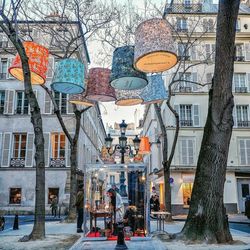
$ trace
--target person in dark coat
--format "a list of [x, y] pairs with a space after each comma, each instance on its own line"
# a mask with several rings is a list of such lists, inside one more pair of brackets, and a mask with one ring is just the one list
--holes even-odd
[[83, 203], [84, 195], [83, 190], [83, 186], [82, 184], [78, 186], [78, 192], [76, 197], [76, 201], [75, 205], [77, 210], [77, 233], [79, 233], [83, 232], [82, 228], [83, 220]]

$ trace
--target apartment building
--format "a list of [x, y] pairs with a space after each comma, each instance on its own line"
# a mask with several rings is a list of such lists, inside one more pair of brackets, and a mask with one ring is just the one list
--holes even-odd
[[[34, 134], [33, 127], [30, 121], [30, 110], [27, 98], [25, 96], [23, 83], [16, 80], [8, 73], [8, 68], [14, 56], [15, 52], [13, 46], [9, 40], [5, 37], [4, 33], [0, 31], [0, 210], [9, 211], [20, 211], [24, 212], [33, 211], [35, 202], [35, 189]], [[35, 85], [33, 87], [41, 109], [45, 142], [46, 188], [46, 209], [49, 210], [52, 195], [57, 195], [59, 205], [66, 209], [69, 201], [70, 167], [70, 145], [53, 111], [53, 105], [48, 95], [41, 86]], [[28, 27], [26, 22], [18, 22], [20, 32], [33, 37], [34, 41], [38, 42], [48, 48], [51, 52], [49, 60], [49, 69], [47, 73], [46, 86], [50, 87], [55, 65], [59, 59], [53, 55], [63, 55], [64, 51], [64, 46], [68, 43], [67, 38], [74, 34], [77, 36], [81, 34], [75, 41], [69, 51], [73, 53], [72, 57], [77, 59], [84, 63], [86, 72], [90, 61], [81, 26], [79, 22], [61, 21], [59, 22], [55, 14], [43, 21], [30, 22]], [[104, 128], [99, 107], [96, 105], [85, 112], [82, 116], [78, 147], [78, 177], [79, 182], [83, 180], [83, 172], [85, 164], [94, 163], [99, 159], [100, 150], [106, 136], [105, 128]], [[75, 120], [73, 110], [73, 106], [68, 102], [69, 96], [65, 94], [54, 92], [55, 99], [59, 107], [64, 121], [71, 135], [75, 133]], [[48, 32], [51, 26], [56, 33]], [[7, 52], [10, 51], [14, 51], [13, 55]]]
[[[180, 115], [180, 130], [176, 149], [171, 167], [172, 206], [174, 214], [187, 213], [194, 179], [196, 166], [208, 110], [208, 92], [210, 88], [214, 69], [216, 25], [218, 6], [211, 1], [175, 1], [167, 17], [178, 33], [175, 39], [177, 53], [182, 63], [180, 69], [176, 71], [177, 66], [162, 74], [167, 89], [174, 76], [174, 81], [172, 89], [174, 94], [171, 99], [171, 104]], [[249, 195], [250, 189], [250, 96], [250, 1], [242, 1], [236, 27], [236, 48], [233, 84], [233, 90], [235, 105], [233, 113], [234, 119], [234, 126], [230, 145], [224, 195], [224, 202], [228, 212], [245, 212], [244, 202], [246, 195]], [[161, 146], [155, 144], [152, 148], [152, 154], [145, 159], [148, 163], [150, 168], [152, 185], [156, 187], [160, 195], [161, 203], [164, 204], [163, 177], [161, 151]], [[151, 141], [161, 137], [160, 129], [153, 106], [146, 107], [143, 122], [143, 133], [149, 136]], [[172, 145], [176, 125], [174, 116], [169, 110], [165, 102], [160, 105], [168, 136], [169, 152]], [[222, 57], [220, 63], [224, 63]], [[196, 66], [188, 67], [195, 64]]]

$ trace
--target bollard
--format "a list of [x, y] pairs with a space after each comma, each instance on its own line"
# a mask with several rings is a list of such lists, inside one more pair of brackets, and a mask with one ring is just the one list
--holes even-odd
[[123, 250], [128, 249], [125, 243], [124, 238], [124, 234], [123, 227], [124, 229], [123, 223], [119, 223], [118, 226], [118, 231], [117, 246], [116, 244], [115, 250]]
[[19, 228], [18, 215], [19, 214], [16, 214], [14, 219], [13, 230], [18, 230]]

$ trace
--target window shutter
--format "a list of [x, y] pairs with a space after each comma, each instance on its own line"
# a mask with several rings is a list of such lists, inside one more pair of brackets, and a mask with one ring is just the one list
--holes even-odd
[[0, 167], [1, 167], [2, 153], [2, 133], [0, 133]]
[[50, 158], [49, 160], [50, 156], [50, 133], [44, 133], [44, 147], [45, 163], [45, 167], [48, 167], [49, 166]]
[[193, 60], [197, 60], [196, 47], [194, 44], [191, 48], [191, 59]]
[[233, 111], [232, 115], [233, 115], [234, 126], [232, 127], [237, 127], [237, 118], [236, 109], [236, 105], [234, 105]]
[[[14, 57], [10, 58], [8, 58], [8, 68], [11, 66], [12, 62], [14, 59]], [[15, 79], [9, 72], [8, 70], [7, 74], [7, 78], [10, 79]]]
[[212, 56], [211, 54], [211, 58], [214, 62], [215, 58], [215, 48], [216, 50], [215, 44], [212, 44], [211, 47], [211, 52]]
[[12, 134], [10, 133], [4, 133], [3, 136], [3, 141], [2, 158], [2, 167], [9, 167], [11, 150], [11, 144]]
[[211, 58], [211, 53], [210, 44], [205, 44], [206, 60], [212, 59]]
[[52, 78], [53, 77], [54, 69], [54, 58], [53, 57], [49, 57], [48, 64], [48, 70], [46, 76], [48, 78]]
[[52, 112], [52, 102], [50, 97], [48, 93], [46, 91], [45, 93], [45, 101], [44, 110], [44, 114], [51, 114]]
[[245, 146], [245, 142], [242, 138], [240, 141], [239, 139], [240, 154], [240, 164], [242, 165], [246, 165], [246, 161]]
[[246, 141], [246, 149], [247, 161], [247, 165], [249, 165], [250, 163], [250, 141], [248, 138]]
[[246, 61], [250, 61], [250, 43], [245, 43], [245, 47], [244, 45], [245, 49], [245, 59]]
[[188, 164], [192, 164], [190, 165], [194, 164], [194, 141], [192, 139], [188, 139], [190, 140], [187, 140], [188, 146]]
[[195, 105], [191, 106], [193, 107], [193, 122], [195, 127], [199, 127], [200, 126], [199, 122], [200, 124], [199, 119], [199, 105]]
[[[192, 73], [192, 81], [194, 82], [198, 82], [197, 75], [196, 71], [195, 73]], [[192, 86], [193, 91], [197, 91], [197, 90], [199, 87], [199, 85], [193, 83]]]
[[[67, 138], [66, 142], [67, 140], [66, 147], [66, 166], [69, 167], [71, 166], [70, 156], [71, 154], [71, 150], [69, 141]], [[70, 135], [73, 139], [74, 134], [70, 133]]]
[[13, 90], [6, 90], [5, 95], [5, 101], [4, 110], [4, 114], [14, 114], [14, 105], [15, 91]]
[[248, 82], [247, 86], [248, 88], [248, 92], [250, 92], [250, 73], [248, 73], [247, 76], [247, 82]]
[[67, 114], [73, 114], [73, 106], [69, 101], [69, 97], [71, 96], [67, 95]]
[[185, 165], [187, 165], [188, 161], [187, 163], [187, 155], [188, 157], [187, 152], [187, 140], [181, 140], [181, 150], [180, 154], [181, 158], [181, 163]]
[[27, 137], [26, 148], [26, 149], [25, 166], [28, 167], [33, 167], [33, 160], [34, 156], [33, 158], [34, 141], [34, 134], [32, 133], [28, 133]]

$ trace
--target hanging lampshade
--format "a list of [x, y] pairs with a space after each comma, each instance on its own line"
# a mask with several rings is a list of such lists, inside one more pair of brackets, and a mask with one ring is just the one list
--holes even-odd
[[70, 103], [78, 105], [90, 106], [94, 106], [95, 105], [95, 101], [90, 100], [86, 99], [85, 94], [85, 92], [81, 94], [70, 95], [69, 100]]
[[117, 48], [116, 48], [113, 54], [112, 68], [111, 72], [110, 85], [116, 89], [128, 90], [132, 90], [144, 88], [148, 83], [147, 82], [146, 74], [142, 72], [140, 72], [134, 69], [133, 65], [134, 55], [134, 46], [125, 46]]
[[[29, 41], [23, 43], [27, 57], [29, 58], [28, 62], [31, 75], [31, 84], [44, 84], [46, 79], [46, 75], [48, 67], [48, 63], [49, 53], [48, 49], [36, 43]], [[22, 65], [20, 56], [17, 54], [8, 70], [11, 75], [15, 78], [21, 81], [25, 81], [24, 80]]]
[[115, 103], [116, 105], [123, 106], [129, 106], [141, 104], [143, 101], [143, 100], [140, 95], [141, 94], [141, 90], [121, 90], [115, 89], [116, 99], [117, 99]]
[[93, 68], [89, 70], [88, 78], [88, 82], [87, 93], [86, 98], [93, 101], [98, 101], [107, 102], [114, 101], [116, 100], [114, 88], [109, 84], [111, 70], [106, 68]]
[[136, 69], [147, 73], [162, 72], [167, 70], [171, 68], [176, 65], [177, 61], [177, 56], [174, 49], [174, 45], [173, 41], [170, 27], [166, 20], [157, 18], [155, 18], [142, 22], [137, 28], [135, 32], [135, 51], [134, 64]]
[[143, 100], [144, 100], [142, 104], [148, 104], [159, 103], [163, 101], [165, 99], [167, 99], [167, 94], [162, 77], [160, 74], [156, 74], [158, 75], [153, 75], [148, 77], [148, 80], [149, 84], [145, 87], [141, 93], [141, 96]]
[[144, 136], [140, 138], [142, 139], [141, 140], [140, 144], [139, 151], [138, 153], [144, 155], [142, 154], [147, 154], [151, 153], [150, 147], [149, 138], [145, 136]]
[[84, 64], [79, 61], [75, 59], [63, 59], [56, 64], [56, 66], [51, 86], [53, 90], [66, 94], [79, 94], [83, 92], [84, 90]]

